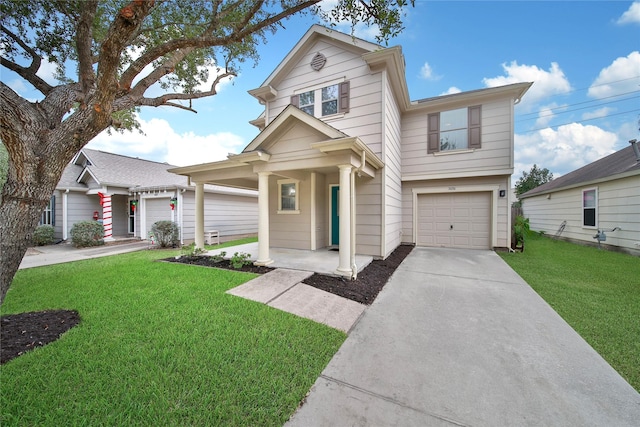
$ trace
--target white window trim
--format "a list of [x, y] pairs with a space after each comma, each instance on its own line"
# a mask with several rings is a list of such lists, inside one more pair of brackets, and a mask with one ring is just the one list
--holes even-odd
[[[299, 180], [291, 179], [286, 179], [277, 181], [278, 195], [278, 207], [277, 214], [300, 214], [299, 205], [300, 192], [299, 189]], [[282, 184], [295, 184], [295, 210], [282, 210]]]
[[[322, 113], [322, 88], [340, 84], [346, 82], [346, 77], [340, 77], [342, 78], [335, 79], [301, 89], [294, 90], [293, 94], [298, 95], [312, 91], [314, 92], [314, 117], [323, 119], [334, 119], [344, 117], [345, 113], [340, 111], [339, 105], [336, 113], [323, 116]], [[340, 100], [340, 94], [337, 99], [339, 104]]]
[[[582, 218], [581, 224], [582, 228], [587, 229], [598, 229], [598, 212], [599, 196], [597, 187], [592, 187], [590, 188], [586, 188], [582, 190], [581, 195], [581, 220]], [[595, 207], [592, 209], [595, 209], [595, 225], [591, 226], [585, 225], [585, 214], [584, 197], [584, 193], [590, 191], [595, 191]]]

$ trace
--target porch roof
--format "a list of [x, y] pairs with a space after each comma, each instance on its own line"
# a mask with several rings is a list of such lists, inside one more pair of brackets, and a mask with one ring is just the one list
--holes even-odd
[[[190, 177], [191, 181], [239, 188], [258, 189], [258, 173], [267, 172], [288, 178], [302, 179], [310, 172], [328, 173], [337, 171], [336, 167], [340, 165], [350, 165], [366, 176], [373, 177], [376, 171], [385, 165], [382, 161], [360, 138], [349, 136], [318, 119], [293, 106], [289, 106], [275, 119], [239, 154], [229, 154], [227, 160], [169, 169], [169, 172]], [[268, 152], [280, 138], [296, 126], [314, 135], [315, 141], [308, 144], [303, 154], [292, 155], [287, 152]]]

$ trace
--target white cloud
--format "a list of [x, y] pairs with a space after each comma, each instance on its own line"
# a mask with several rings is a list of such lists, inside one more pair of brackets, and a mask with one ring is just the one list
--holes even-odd
[[137, 132], [126, 132], [122, 134], [113, 131], [110, 136], [105, 131], [92, 140], [86, 147], [114, 153], [182, 166], [212, 162], [226, 159], [228, 153], [239, 153], [246, 145], [242, 138], [234, 134], [227, 132], [205, 135], [197, 135], [192, 132], [177, 134], [166, 120], [153, 118], [147, 121], [138, 118], [144, 135]]
[[561, 111], [566, 109], [566, 105], [561, 106], [556, 103], [552, 103], [548, 105], [541, 106], [538, 112], [538, 117], [535, 124], [535, 127], [538, 128], [544, 127], [548, 125], [552, 119], [554, 119], [556, 115], [556, 112]]
[[510, 63], [502, 65], [506, 75], [492, 78], [486, 78], [482, 80], [487, 87], [494, 87], [523, 82], [532, 82], [534, 83], [528, 91], [520, 105], [525, 105], [530, 106], [540, 101], [553, 95], [568, 93], [571, 89], [571, 85], [564, 73], [556, 62], [552, 62], [551, 66], [548, 70], [544, 70], [534, 65], [519, 65], [516, 60]]
[[463, 92], [458, 87], [452, 86], [446, 91], [440, 94], [440, 96], [446, 95], [450, 95], [459, 93]]
[[620, 57], [614, 60], [611, 65], [601, 70], [598, 76], [588, 90], [588, 95], [592, 97], [599, 98], [635, 91], [637, 91], [640, 80], [637, 73], [640, 69], [640, 51], [635, 51], [624, 57]]
[[588, 120], [592, 119], [605, 117], [615, 110], [614, 109], [610, 107], [602, 107], [602, 108], [589, 112], [587, 112], [582, 115], [582, 119], [584, 120]]
[[55, 77], [57, 70], [57, 64], [53, 62], [49, 62], [46, 58], [43, 58], [39, 68], [36, 75], [44, 80], [51, 85], [57, 85], [58, 81]]
[[435, 75], [432, 68], [428, 62], [425, 62], [423, 66], [421, 67], [419, 75], [420, 78], [428, 80], [438, 80], [442, 77], [441, 76]]
[[624, 12], [622, 16], [616, 22], [621, 25], [627, 24], [640, 23], [640, 2], [636, 1], [631, 4], [628, 10]]
[[535, 163], [541, 168], [547, 168], [557, 177], [565, 174], [614, 152], [618, 138], [615, 133], [609, 132], [595, 126], [574, 123], [561, 126], [556, 130], [546, 128], [537, 132], [524, 135], [515, 134], [515, 176], [520, 177], [523, 171], [529, 171]]

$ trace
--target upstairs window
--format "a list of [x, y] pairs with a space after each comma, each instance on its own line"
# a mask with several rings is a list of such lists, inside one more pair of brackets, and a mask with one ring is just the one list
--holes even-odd
[[471, 107], [428, 114], [428, 153], [443, 152], [457, 150], [477, 149], [481, 148], [481, 105]]
[[298, 107], [303, 111], [310, 115], [314, 115], [315, 95], [315, 91], [310, 91], [299, 94], [299, 103]]
[[324, 117], [342, 113], [347, 113], [349, 110], [349, 81], [335, 84], [300, 93], [291, 97], [291, 104], [299, 108], [303, 111], [315, 117]]
[[597, 189], [591, 189], [583, 190], [582, 195], [583, 224], [583, 227], [596, 228], [597, 226]]

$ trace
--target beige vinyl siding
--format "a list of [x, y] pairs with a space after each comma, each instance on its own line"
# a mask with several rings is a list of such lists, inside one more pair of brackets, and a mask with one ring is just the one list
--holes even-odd
[[385, 210], [384, 216], [385, 220], [385, 237], [382, 256], [386, 257], [401, 243], [402, 233], [402, 194], [401, 171], [401, 115], [395, 98], [392, 92], [390, 82], [385, 85], [385, 139], [384, 160], [385, 166], [383, 170], [385, 174], [384, 192]]
[[510, 207], [508, 199], [506, 195], [509, 190], [509, 176], [489, 176], [484, 177], [457, 179], [417, 181], [404, 181], [402, 188], [403, 201], [402, 208], [402, 239], [404, 243], [414, 243], [413, 216], [414, 209], [413, 202], [413, 189], [424, 188], [444, 188], [446, 194], [448, 187], [454, 187], [458, 189], [465, 187], [476, 187], [497, 186], [499, 190], [505, 190], [505, 197], [497, 197], [497, 211], [490, 214], [496, 216], [496, 247], [510, 247], [510, 226], [509, 221], [510, 211]]
[[511, 114], [512, 110], [510, 99], [482, 104], [482, 111], [481, 118], [482, 128], [481, 133], [482, 147], [472, 152], [449, 152], [445, 154], [427, 154], [427, 114], [433, 111], [424, 110], [404, 114], [402, 121], [402, 177], [423, 176], [433, 178], [452, 176], [470, 176], [507, 170], [513, 167], [512, 152], [513, 147], [511, 123], [512, 119]]
[[[306, 53], [281, 82], [272, 82], [278, 92], [277, 98], [267, 103], [267, 118], [272, 121], [290, 102], [290, 98], [297, 91], [301, 91], [311, 87], [316, 87], [324, 82], [328, 84], [337, 80], [350, 81], [350, 109], [348, 113], [322, 118], [325, 122], [348, 135], [360, 137], [378, 156], [381, 152], [381, 114], [382, 110], [381, 79], [381, 73], [372, 74], [360, 54], [353, 49], [341, 44], [339, 46], [326, 40], [321, 40], [309, 48]], [[309, 64], [318, 51], [327, 57], [326, 66], [319, 71], [313, 71]]]
[[623, 229], [612, 232], [606, 232], [607, 240], [603, 244], [620, 247], [635, 253], [640, 252], [640, 246], [635, 244], [640, 241], [640, 175], [624, 178], [552, 193], [549, 198], [545, 195], [523, 199], [523, 207], [524, 217], [529, 218], [531, 230], [544, 231], [547, 235], [555, 236], [563, 220], [568, 222], [559, 237], [594, 244], [598, 243], [593, 237], [596, 233], [595, 227], [582, 227], [582, 191], [591, 188], [597, 188], [598, 195], [597, 224], [598, 228], [608, 231], [616, 227]]
[[382, 203], [383, 203], [381, 191], [382, 185], [382, 171], [377, 171], [375, 178], [360, 178], [356, 177], [356, 253], [378, 257], [385, 256], [381, 253], [382, 241]]
[[273, 175], [269, 177], [269, 210], [270, 236], [270, 246], [295, 249], [307, 250], [311, 250], [311, 232], [310, 228], [311, 220], [311, 201], [310, 196], [311, 192], [310, 179], [300, 181], [298, 189], [299, 193], [299, 209], [300, 213], [278, 213], [278, 192], [277, 181], [284, 178]]
[[316, 201], [316, 208], [315, 212], [316, 218], [316, 228], [315, 232], [316, 242], [316, 250], [328, 246], [329, 238], [329, 226], [330, 204], [328, 190], [328, 185], [324, 174], [316, 173], [316, 187], [315, 191]]

